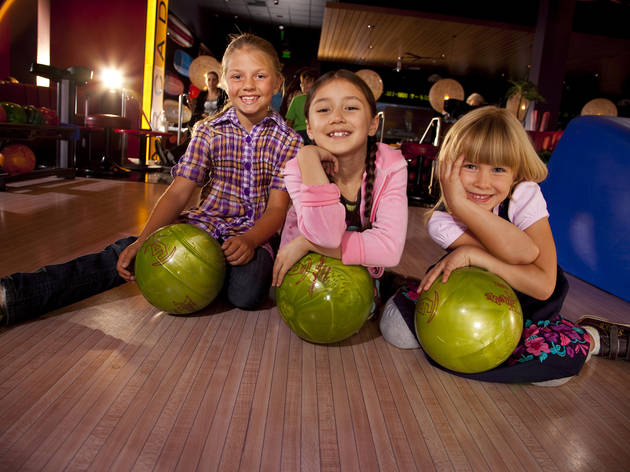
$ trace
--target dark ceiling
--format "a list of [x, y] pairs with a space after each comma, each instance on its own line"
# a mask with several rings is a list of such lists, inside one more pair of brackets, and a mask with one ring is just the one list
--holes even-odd
[[[439, 72], [495, 77], [500, 73], [516, 76], [526, 73], [537, 23], [539, 2], [535, 0], [483, 1], [353, 0], [341, 2], [320, 0], [265, 0], [171, 0], [169, 10], [185, 22], [219, 59], [230, 33], [251, 32], [262, 35], [284, 49], [288, 38], [292, 39], [293, 61], [305, 64], [316, 60], [368, 67], [391, 69], [402, 52], [404, 66], [410, 68], [422, 66], [425, 71], [433, 67]], [[566, 68], [569, 75], [599, 77], [608, 94], [628, 95], [630, 62], [630, 0], [578, 0], [575, 4], [573, 28]], [[383, 53], [370, 55], [362, 52], [358, 32], [363, 31], [358, 22], [381, 23], [379, 41]], [[403, 57], [406, 51], [422, 54], [431, 45], [433, 53], [427, 56], [438, 56], [445, 51], [449, 52], [443, 61], [425, 61], [419, 64], [411, 57]], [[356, 4], [356, 10], [377, 10], [369, 17], [360, 17], [349, 4]], [[561, 8], [572, 0], [549, 0], [551, 8]], [[347, 35], [349, 27], [357, 30], [357, 36]], [[420, 23], [409, 24], [409, 16], [415, 17]], [[337, 18], [340, 10], [346, 10], [344, 18]], [[422, 29], [425, 34], [415, 34], [414, 28]], [[330, 27], [341, 28], [330, 33]], [[606, 81], [601, 80], [602, 75], [609, 77]], [[379, 7], [386, 8], [379, 15]]]

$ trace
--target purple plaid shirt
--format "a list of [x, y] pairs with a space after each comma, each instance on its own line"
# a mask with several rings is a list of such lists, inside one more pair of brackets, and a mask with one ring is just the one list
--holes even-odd
[[281, 173], [286, 162], [295, 156], [302, 144], [301, 137], [289, 127], [277, 113], [273, 112], [253, 127], [250, 134], [240, 124], [234, 108], [230, 108], [227, 112], [211, 121], [200, 124], [194, 129], [190, 143], [185, 153], [171, 172], [172, 177], [180, 176], [194, 181], [202, 187], [199, 206], [182, 212], [179, 220], [199, 227], [211, 233], [215, 238], [224, 240], [247, 231], [264, 212], [271, 189], [286, 190]]

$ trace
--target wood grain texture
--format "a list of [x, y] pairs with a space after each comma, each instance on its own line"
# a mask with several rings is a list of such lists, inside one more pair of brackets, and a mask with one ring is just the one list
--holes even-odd
[[[370, 321], [352, 338], [329, 346], [306, 343], [289, 330], [274, 306], [251, 312], [235, 309], [220, 300], [195, 316], [170, 316], [147, 304], [134, 284], [126, 284], [36, 319], [0, 331], [0, 470], [183, 470], [281, 470], [400, 471], [417, 470], [546, 470], [555, 471], [626, 470], [630, 459], [630, 363], [593, 358], [576, 378], [559, 388], [481, 383], [455, 377], [431, 366], [420, 350], [400, 350], [383, 341], [376, 321]], [[100, 249], [119, 236], [137, 233], [164, 185], [86, 179], [64, 180], [50, 179], [9, 186], [9, 191], [0, 195], [0, 274], [32, 269]], [[570, 276], [571, 289], [563, 313], [572, 320], [587, 312], [630, 322], [629, 304]], [[424, 208], [410, 208], [410, 222], [405, 254], [397, 272], [418, 277], [443, 252], [430, 241], [422, 224]]]

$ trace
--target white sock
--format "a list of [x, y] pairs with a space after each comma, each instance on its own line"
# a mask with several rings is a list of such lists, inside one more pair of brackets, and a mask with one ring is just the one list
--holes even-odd
[[589, 361], [591, 356], [599, 354], [600, 350], [600, 336], [599, 332], [595, 327], [586, 325], [581, 327], [586, 330], [589, 335], [594, 346], [590, 351], [585, 362]]
[[541, 387], [555, 387], [560, 386], [566, 383], [573, 378], [571, 375], [570, 377], [566, 377], [562, 378], [539, 382], [533, 382], [532, 385], [535, 385]]
[[410, 349], [419, 348], [420, 346], [415, 336], [411, 331], [391, 297], [386, 303], [384, 307], [379, 326], [384, 339], [391, 344], [401, 349]]

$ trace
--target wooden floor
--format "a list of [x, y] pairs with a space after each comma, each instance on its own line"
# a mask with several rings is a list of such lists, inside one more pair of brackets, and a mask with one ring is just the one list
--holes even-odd
[[[217, 304], [192, 317], [173, 317], [148, 305], [132, 283], [56, 311], [43, 319], [0, 330], [0, 470], [182, 470], [304, 471], [315, 470], [382, 470], [613, 471], [630, 470], [630, 363], [594, 358], [574, 380], [559, 388], [481, 383], [458, 378], [430, 366], [420, 350], [403, 351], [386, 344], [372, 320], [353, 338], [335, 345], [319, 346], [302, 341], [286, 327], [272, 303], [259, 311], [246, 312]], [[90, 179], [61, 180], [53, 179], [9, 185], [8, 192], [0, 193], [0, 275], [30, 270], [101, 248], [120, 236], [137, 233], [165, 185]], [[564, 314], [573, 320], [585, 312], [630, 321], [630, 305], [573, 278]], [[400, 273], [419, 276], [440, 253], [422, 229], [422, 208], [410, 208], [410, 230]]]

